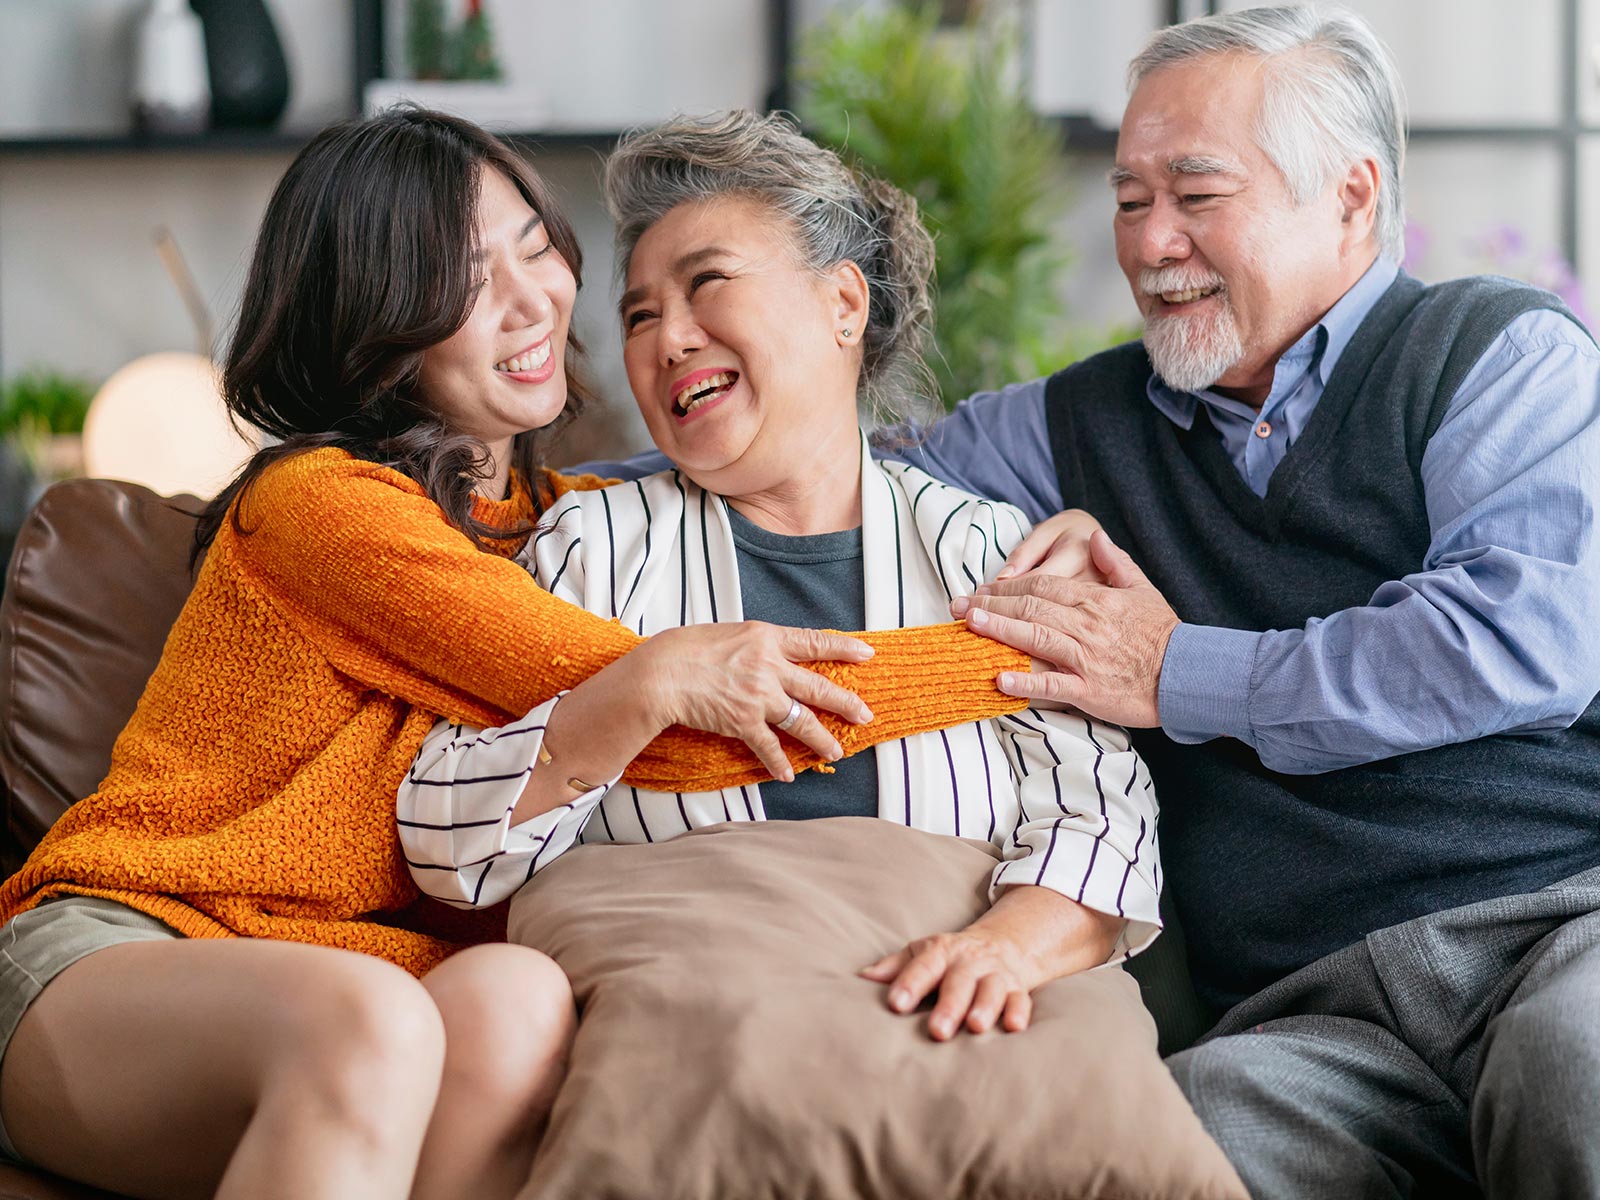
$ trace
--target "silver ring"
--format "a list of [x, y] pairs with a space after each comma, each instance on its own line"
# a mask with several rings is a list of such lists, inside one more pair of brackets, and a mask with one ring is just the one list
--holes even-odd
[[803, 711], [801, 703], [797, 700], [791, 699], [791, 705], [785, 717], [774, 725], [779, 731], [787, 731], [798, 721]]

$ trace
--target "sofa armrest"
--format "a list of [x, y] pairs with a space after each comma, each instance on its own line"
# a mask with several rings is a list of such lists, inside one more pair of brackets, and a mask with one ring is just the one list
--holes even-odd
[[5, 820], [0, 835], [0, 870], [14, 872], [47, 829], [73, 802], [93, 792], [108, 768], [112, 744], [132, 713], [193, 582], [189, 564], [196, 518], [205, 503], [194, 496], [162, 497], [139, 485], [103, 479], [75, 479], [51, 486], [21, 525], [0, 601], [0, 778]]

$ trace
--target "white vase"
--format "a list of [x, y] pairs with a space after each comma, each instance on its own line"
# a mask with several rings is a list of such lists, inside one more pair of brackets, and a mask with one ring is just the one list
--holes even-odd
[[150, 8], [136, 29], [132, 99], [135, 122], [142, 131], [161, 134], [193, 133], [206, 129], [209, 120], [210, 94], [202, 23], [185, 0], [152, 0]]

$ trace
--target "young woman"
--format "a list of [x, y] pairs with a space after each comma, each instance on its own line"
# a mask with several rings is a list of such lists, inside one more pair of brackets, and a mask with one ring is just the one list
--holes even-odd
[[[540, 470], [540, 446], [581, 401], [570, 322], [581, 256], [539, 178], [502, 145], [469, 123], [412, 109], [325, 130], [299, 155], [277, 188], [264, 219], [223, 381], [232, 412], [277, 438], [207, 510], [197, 531], [206, 559], [100, 790], [66, 814], [0, 896], [0, 1150], [46, 1169], [136, 1196], [312, 1197], [509, 1196], [520, 1184], [560, 1073], [575, 1014], [565, 978], [543, 955], [500, 943], [450, 951], [493, 935], [495, 926], [450, 924], [419, 904], [392, 827], [395, 790], [436, 716], [499, 724], [581, 683], [647, 705], [671, 725], [630, 771], [657, 788], [748, 781], [821, 762], [852, 746], [1011, 705], [991, 684], [1012, 654], [952, 627], [927, 635], [973, 665], [965, 685], [936, 700], [891, 701], [895, 642], [747, 624], [648, 639], [554, 599], [510, 559], [541, 511], [573, 483]], [[780, 749], [771, 727], [795, 701], [836, 715]]]

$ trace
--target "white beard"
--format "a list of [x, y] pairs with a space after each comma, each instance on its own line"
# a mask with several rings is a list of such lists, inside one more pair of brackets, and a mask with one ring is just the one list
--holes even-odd
[[[1210, 387], [1244, 357], [1244, 349], [1233, 309], [1225, 290], [1216, 296], [1210, 312], [1194, 315], [1147, 318], [1143, 341], [1157, 375], [1170, 387], [1181, 392], [1198, 392]], [[1208, 273], [1198, 278], [1180, 268], [1141, 271], [1140, 288], [1148, 295], [1193, 288], [1221, 287], [1222, 278]]]
[[1173, 390], [1194, 393], [1209, 388], [1243, 357], [1244, 348], [1232, 310], [1223, 297], [1214, 314], [1147, 319], [1143, 340], [1156, 374]]

